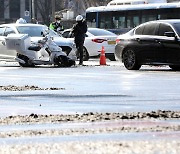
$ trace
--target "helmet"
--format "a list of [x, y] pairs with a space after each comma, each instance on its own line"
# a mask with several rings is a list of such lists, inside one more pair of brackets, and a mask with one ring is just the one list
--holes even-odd
[[27, 23], [25, 19], [21, 18], [19, 18], [16, 22], [16, 24], [23, 24]]
[[83, 20], [83, 16], [82, 15], [78, 15], [76, 18], [76, 21], [82, 21]]
[[56, 20], [60, 20], [62, 18], [58, 15], [56, 15], [55, 18]]

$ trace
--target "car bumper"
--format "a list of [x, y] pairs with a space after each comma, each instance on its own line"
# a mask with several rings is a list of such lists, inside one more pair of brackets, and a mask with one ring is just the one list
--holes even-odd
[[107, 45], [109, 46], [104, 46], [105, 52], [106, 53], [110, 54], [114, 54], [115, 50], [115, 45], [113, 46]]
[[118, 43], [115, 47], [115, 54], [114, 54], [116, 59], [120, 60], [121, 62], [122, 60], [122, 52], [124, 48], [124, 47], [119, 44]]

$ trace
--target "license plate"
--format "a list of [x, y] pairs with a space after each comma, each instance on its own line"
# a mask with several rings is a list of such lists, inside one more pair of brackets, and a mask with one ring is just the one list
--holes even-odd
[[108, 44], [112, 45], [110, 44], [116, 44], [116, 41], [108, 41]]

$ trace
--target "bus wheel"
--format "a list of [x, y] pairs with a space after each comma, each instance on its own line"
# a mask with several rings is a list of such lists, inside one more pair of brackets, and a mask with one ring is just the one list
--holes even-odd
[[129, 48], [130, 49], [126, 49], [123, 54], [122, 59], [125, 67], [129, 70], [139, 70], [141, 66], [141, 65], [138, 64], [136, 55], [134, 50]]

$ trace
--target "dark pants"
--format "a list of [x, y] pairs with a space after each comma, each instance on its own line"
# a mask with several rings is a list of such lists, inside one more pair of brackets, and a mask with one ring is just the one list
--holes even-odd
[[75, 41], [78, 55], [79, 55], [79, 63], [82, 64], [83, 62], [83, 47], [84, 41]]

